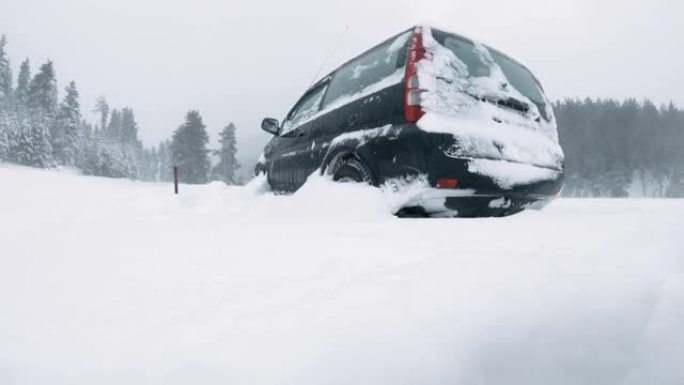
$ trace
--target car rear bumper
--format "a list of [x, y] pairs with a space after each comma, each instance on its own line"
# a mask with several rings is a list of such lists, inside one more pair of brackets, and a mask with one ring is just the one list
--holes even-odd
[[[402, 208], [403, 212], [418, 216], [439, 216], [484, 217], [511, 215], [526, 209], [541, 209], [558, 196], [562, 187], [563, 177], [562, 171], [528, 165], [524, 167], [541, 170], [545, 178], [538, 180], [527, 180], [523, 178], [511, 178], [517, 182], [510, 184], [502, 183], [502, 179], [506, 179], [506, 174], [487, 175], [487, 173], [473, 172], [469, 169], [469, 163], [473, 158], [455, 158], [441, 157], [429, 162], [426, 168], [427, 186], [413, 193]], [[447, 178], [458, 180], [454, 188], [439, 188], [437, 180]]]
[[479, 194], [471, 190], [457, 190], [450, 191], [434, 188], [427, 188], [403, 203], [397, 212], [398, 216], [417, 217], [499, 217], [511, 215], [527, 209], [541, 209], [555, 199], [556, 195], [527, 195], [509, 194], [502, 192], [487, 194]]

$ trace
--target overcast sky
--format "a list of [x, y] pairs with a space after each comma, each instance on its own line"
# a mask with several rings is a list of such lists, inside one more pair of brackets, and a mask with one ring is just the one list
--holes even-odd
[[322, 75], [355, 54], [412, 25], [427, 22], [474, 38], [505, 52], [528, 66], [538, 77], [552, 99], [587, 96], [652, 98], [657, 103], [673, 102], [684, 107], [684, 6], [677, 0], [520, 0], [480, 1], [428, 0], [250, 0], [246, 1], [226, 0], [0, 0], [0, 33], [8, 35], [8, 50], [16, 73], [21, 60], [29, 56], [33, 70], [49, 58], [56, 64], [60, 90], [72, 79], [77, 82], [86, 116], [95, 119], [90, 112], [96, 96], [105, 95], [113, 107], [133, 107], [145, 142], [148, 146], [170, 136], [189, 109], [199, 109], [214, 141], [219, 130], [230, 121], [236, 122], [242, 152], [250, 152], [268, 138], [258, 127], [263, 116], [281, 118], [311, 82], [319, 67]]

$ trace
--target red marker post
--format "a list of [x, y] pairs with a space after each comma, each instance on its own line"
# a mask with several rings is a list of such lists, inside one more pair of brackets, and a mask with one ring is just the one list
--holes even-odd
[[174, 165], [173, 170], [174, 186], [174, 190], [175, 194], [178, 194], [179, 190], [178, 185], [178, 167]]

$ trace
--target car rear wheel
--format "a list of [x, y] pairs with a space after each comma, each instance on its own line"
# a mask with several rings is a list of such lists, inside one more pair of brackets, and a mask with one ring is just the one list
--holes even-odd
[[340, 160], [336, 165], [332, 173], [334, 181], [344, 183], [363, 183], [373, 185], [373, 179], [370, 171], [361, 161], [354, 157], [349, 158]]

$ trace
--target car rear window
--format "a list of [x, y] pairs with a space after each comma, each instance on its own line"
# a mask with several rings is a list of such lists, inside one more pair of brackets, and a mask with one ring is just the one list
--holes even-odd
[[[538, 106], [541, 107], [545, 105], [545, 99], [541, 87], [534, 76], [522, 65], [492, 48], [486, 47], [492, 59], [501, 69], [510, 84], [522, 94]], [[482, 54], [471, 40], [464, 37], [434, 29], [433, 28], [432, 34], [436, 41], [441, 45], [449, 49], [467, 66], [470, 77], [486, 77], [490, 75], [490, 65], [484, 61]], [[542, 114], [544, 109], [540, 108]]]
[[533, 75], [524, 67], [518, 63], [493, 49], [489, 49], [490, 52], [495, 61], [500, 67], [509, 81], [513, 86], [516, 89], [536, 104], [544, 104], [545, 100], [540, 87]]
[[322, 105], [327, 106], [344, 96], [349, 96], [360, 93], [366, 88], [387, 78], [394, 74], [399, 68], [403, 67], [404, 63], [406, 44], [410, 36], [410, 32], [406, 32], [394, 39], [377, 47], [338, 69], [334, 74]]

